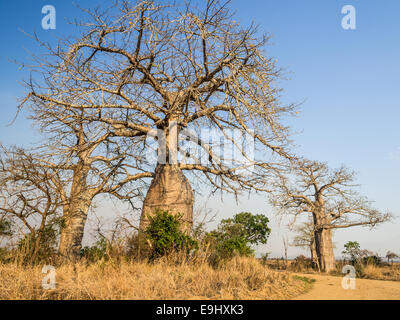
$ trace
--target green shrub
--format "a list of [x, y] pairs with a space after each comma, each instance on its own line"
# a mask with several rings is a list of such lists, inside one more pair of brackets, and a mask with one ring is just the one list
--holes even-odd
[[26, 234], [17, 242], [16, 256], [19, 260], [18, 262], [25, 263], [30, 263], [49, 262], [55, 257], [57, 250], [58, 236], [58, 232], [56, 224], [50, 223], [43, 228], [43, 230], [36, 230], [35, 232]]
[[296, 272], [300, 272], [308, 270], [312, 270], [312, 265], [313, 267], [312, 260], [303, 255], [300, 255], [295, 258], [294, 262], [290, 265], [290, 269]]
[[370, 255], [372, 256], [363, 257], [363, 259], [362, 260], [364, 265], [372, 265], [377, 266], [381, 265], [382, 261], [383, 260], [379, 257], [375, 255]]
[[7, 237], [12, 236], [12, 223], [11, 221], [4, 218], [0, 218], [0, 237]]
[[183, 250], [188, 253], [194, 249], [198, 249], [198, 242], [188, 235], [181, 231], [181, 215], [174, 216], [167, 211], [161, 211], [157, 210], [154, 215], [149, 217], [149, 224], [145, 231], [145, 235], [151, 244], [151, 254], [150, 258], [153, 259], [172, 253], [174, 251], [179, 251]]
[[81, 249], [80, 256], [85, 258], [90, 262], [95, 262], [103, 259], [104, 260], [108, 260], [107, 251], [108, 247], [108, 243], [106, 239], [104, 237], [100, 237], [100, 239], [92, 246], [87, 246]]
[[349, 241], [344, 245], [345, 249], [346, 250], [342, 251], [342, 254], [354, 264], [355, 264], [357, 260], [359, 260], [361, 253], [360, 245], [358, 242], [354, 241]]
[[254, 255], [254, 250], [250, 245], [263, 244], [267, 243], [267, 240], [271, 231], [268, 225], [269, 219], [262, 215], [254, 215], [247, 212], [236, 214], [233, 218], [222, 220], [217, 229], [208, 233], [206, 236], [206, 241], [210, 244], [212, 251], [212, 263], [217, 264], [222, 260], [229, 259], [235, 255], [246, 256]]

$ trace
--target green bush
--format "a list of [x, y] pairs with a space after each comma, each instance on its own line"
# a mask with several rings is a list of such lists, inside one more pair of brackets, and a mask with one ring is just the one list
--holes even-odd
[[12, 236], [12, 223], [11, 221], [4, 218], [0, 218], [0, 237], [7, 237]]
[[312, 270], [312, 268], [313, 264], [311, 259], [303, 255], [300, 255], [296, 257], [294, 261], [290, 266], [290, 270], [292, 270], [296, 272], [300, 272], [308, 270]]
[[145, 235], [151, 244], [151, 254], [150, 258], [153, 259], [172, 253], [174, 251], [179, 251], [183, 250], [188, 253], [194, 249], [198, 249], [198, 242], [188, 235], [181, 231], [181, 215], [174, 216], [167, 211], [156, 211], [154, 215], [149, 217], [149, 224], [145, 231]]
[[57, 249], [58, 235], [57, 225], [52, 223], [46, 225], [43, 230], [36, 230], [35, 232], [26, 234], [18, 241], [17, 246], [17, 252], [16, 256], [20, 259], [22, 263], [29, 263], [48, 262], [55, 257]]
[[236, 214], [233, 218], [222, 220], [217, 229], [208, 233], [206, 236], [206, 241], [210, 244], [212, 251], [212, 262], [218, 264], [221, 260], [230, 259], [235, 255], [248, 256], [254, 255], [254, 250], [250, 245], [262, 244], [266, 244], [271, 231], [268, 225], [269, 219], [263, 215], [254, 215], [247, 212]]
[[370, 255], [372, 256], [363, 257], [363, 264], [366, 265], [373, 265], [377, 266], [381, 265], [382, 261], [383, 260], [379, 257], [375, 255]]
[[80, 256], [85, 258], [89, 261], [91, 262], [95, 262], [103, 259], [104, 260], [108, 260], [107, 251], [108, 247], [108, 243], [106, 239], [104, 237], [100, 237], [100, 239], [92, 246], [87, 246], [81, 249]]

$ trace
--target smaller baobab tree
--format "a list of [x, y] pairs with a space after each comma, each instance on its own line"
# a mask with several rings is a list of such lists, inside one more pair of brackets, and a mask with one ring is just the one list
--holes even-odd
[[132, 199], [140, 196], [140, 179], [147, 173], [135, 170], [134, 164], [129, 165], [124, 162], [129, 155], [122, 148], [114, 149], [111, 155], [95, 153], [102, 140], [98, 139], [84, 144], [79, 141], [87, 141], [83, 139], [78, 141], [76, 151], [71, 147], [70, 153], [62, 156], [57, 156], [50, 154], [56, 150], [68, 150], [60, 139], [60, 145], [58, 149], [54, 146], [46, 146], [39, 148], [40, 152], [33, 153], [17, 147], [9, 148], [1, 147], [2, 153], [0, 157], [0, 221], [17, 221], [29, 247], [29, 258], [33, 263], [36, 259], [39, 251], [47, 250], [45, 239], [48, 235], [52, 235], [52, 240], [55, 248], [59, 242], [58, 252], [64, 261], [74, 260], [80, 256], [82, 240], [87, 217], [94, 198], [103, 195], [108, 195], [123, 201], [130, 201], [133, 206]]
[[[60, 237], [59, 254], [66, 260], [74, 260], [80, 256], [82, 240], [88, 215], [94, 199], [100, 196], [109, 195], [123, 201], [129, 201], [132, 205], [132, 199], [140, 196], [141, 189], [148, 187], [141, 178], [152, 177], [153, 173], [147, 171], [140, 166], [142, 162], [142, 141], [138, 140], [128, 142], [122, 138], [116, 139], [118, 129], [111, 129], [100, 122], [86, 120], [98, 113], [96, 111], [79, 108], [68, 108], [65, 104], [56, 102], [38, 94], [33, 89], [31, 93], [23, 99], [19, 107], [29, 112], [29, 117], [44, 137], [40, 154], [35, 155], [35, 165], [53, 169], [61, 173], [62, 181], [68, 181], [67, 186], [57, 190], [62, 200], [63, 220]], [[71, 96], [72, 88], [66, 79], [62, 80], [56, 72], [51, 72], [52, 62], [50, 58], [34, 57], [35, 61], [41, 66], [42, 83], [49, 83], [47, 92], [77, 100], [77, 98]], [[92, 99], [93, 92], [87, 91], [79, 97], [82, 105], [88, 100]], [[26, 87], [38, 89], [33, 82], [25, 82]], [[33, 73], [37, 70], [32, 68]]]
[[34, 155], [22, 149], [14, 148], [7, 149], [2, 147], [2, 154], [0, 158], [0, 220], [6, 228], [7, 235], [11, 235], [10, 225], [19, 230], [20, 239], [18, 241], [20, 249], [23, 249], [25, 263], [30, 262], [36, 262], [39, 256], [50, 256], [52, 252], [56, 251], [57, 236], [59, 232], [61, 221], [61, 209], [63, 202], [59, 192], [60, 188], [65, 188], [67, 181], [63, 181], [60, 176], [60, 172], [56, 169], [39, 165]]
[[305, 214], [311, 215], [314, 229], [316, 250], [321, 271], [330, 272], [335, 268], [335, 263], [332, 240], [332, 230], [360, 226], [374, 227], [379, 224], [391, 219], [392, 215], [388, 213], [384, 213], [372, 207], [370, 201], [358, 193], [355, 189], [358, 186], [354, 184], [356, 174], [343, 166], [335, 170], [331, 170], [325, 163], [306, 160], [298, 160], [292, 167], [292, 172], [288, 175], [277, 178], [275, 182], [275, 189], [271, 196], [271, 202], [280, 212], [294, 215], [294, 224], [298, 216]]
[[293, 238], [292, 245], [293, 246], [305, 249], [309, 249], [310, 251], [312, 264], [314, 268], [320, 269], [317, 257], [315, 242], [315, 238], [314, 225], [311, 220], [299, 225], [297, 225], [294, 229], [297, 235]]

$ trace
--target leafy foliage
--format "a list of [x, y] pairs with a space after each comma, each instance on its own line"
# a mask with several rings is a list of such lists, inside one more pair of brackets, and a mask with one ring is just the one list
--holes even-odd
[[375, 255], [368, 255], [370, 256], [363, 257], [362, 260], [364, 265], [371, 265], [378, 266], [382, 263], [382, 259], [379, 256]]
[[0, 238], [1, 236], [5, 237], [12, 236], [12, 222], [9, 220], [2, 218], [0, 220]]
[[92, 262], [102, 260], [102, 259], [107, 260], [107, 255], [108, 243], [105, 237], [100, 237], [100, 239], [92, 246], [87, 246], [81, 249], [80, 256], [85, 258], [89, 261]]
[[266, 244], [271, 231], [268, 225], [269, 219], [263, 215], [254, 215], [247, 212], [236, 214], [233, 218], [222, 220], [217, 229], [207, 234], [207, 240], [211, 245], [213, 249], [215, 262], [225, 259], [231, 258], [236, 254], [243, 256], [250, 256], [254, 254], [254, 250], [250, 245], [262, 244]]
[[166, 255], [176, 250], [184, 250], [188, 252], [193, 249], [198, 249], [198, 242], [190, 236], [181, 231], [181, 215], [174, 216], [167, 211], [161, 211], [159, 210], [155, 212], [154, 216], [149, 216], [149, 224], [145, 231], [146, 237], [151, 242], [151, 259]]
[[57, 249], [59, 231], [57, 222], [47, 224], [42, 230], [36, 230], [35, 232], [27, 233], [18, 241], [17, 248], [18, 253], [23, 257], [24, 262], [32, 262], [47, 261], [55, 256]]
[[358, 259], [361, 252], [360, 245], [357, 241], [349, 241], [344, 245], [345, 249], [342, 253], [345, 257], [350, 258], [351, 261], [355, 261]]
[[251, 244], [266, 244], [271, 230], [268, 226], [269, 220], [266, 216], [260, 214], [258, 215], [254, 215], [247, 212], [236, 214], [233, 219], [227, 219], [222, 221], [222, 224], [226, 225], [231, 224], [242, 225], [243, 231], [243, 235], [247, 242]]

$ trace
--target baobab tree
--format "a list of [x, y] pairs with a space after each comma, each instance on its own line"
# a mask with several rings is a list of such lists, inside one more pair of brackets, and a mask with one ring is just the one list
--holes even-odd
[[61, 209], [63, 205], [59, 190], [63, 189], [68, 182], [61, 179], [60, 174], [56, 169], [38, 165], [34, 155], [28, 153], [22, 149], [14, 148], [7, 149], [3, 147], [1, 148], [0, 169], [0, 220], [11, 222], [15, 228], [19, 228], [27, 244], [26, 253], [27, 262], [35, 262], [46, 236], [46, 231], [52, 230], [56, 231], [60, 226], [60, 219], [62, 215]]
[[[146, 186], [141, 184], [140, 178], [147, 176], [152, 176], [152, 172], [144, 172], [135, 168], [133, 163], [129, 164], [125, 163], [130, 153], [118, 147], [102, 154], [105, 135], [96, 135], [92, 127], [91, 136], [88, 131], [83, 134], [83, 126], [78, 131], [82, 137], [77, 139], [76, 144], [65, 145], [66, 139], [58, 140], [59, 144], [55, 146], [49, 145], [41, 148], [34, 153], [30, 153], [20, 148], [2, 148], [3, 154], [0, 164], [0, 189], [3, 202], [0, 208], [0, 212], [22, 221], [25, 226], [39, 246], [40, 240], [36, 235], [40, 235], [47, 226], [50, 217], [57, 218], [60, 234], [59, 254], [66, 260], [75, 259], [79, 256], [87, 217], [94, 198], [101, 194], [107, 194], [128, 201], [135, 197], [140, 197], [141, 188]], [[55, 132], [61, 138], [60, 127]], [[39, 233], [35, 231], [38, 226]], [[57, 125], [57, 120], [52, 123]]]
[[319, 265], [316, 251], [315, 234], [314, 225], [312, 220], [304, 223], [295, 227], [294, 230], [297, 233], [293, 240], [292, 245], [293, 246], [310, 250], [310, 254], [313, 268], [317, 268], [319, 271]]
[[321, 271], [330, 272], [335, 268], [335, 262], [332, 241], [332, 229], [347, 228], [358, 226], [366, 226], [373, 227], [390, 219], [392, 214], [382, 212], [372, 207], [371, 202], [356, 191], [354, 182], [356, 177], [355, 173], [344, 167], [332, 170], [324, 163], [306, 160], [299, 160], [293, 165], [293, 169], [290, 175], [280, 176], [275, 183], [275, 189], [271, 197], [271, 202], [281, 213], [294, 215], [293, 224], [299, 215], [308, 214], [312, 217], [315, 236], [316, 251]]
[[[56, 191], [62, 200], [63, 224], [60, 237], [59, 254], [67, 260], [79, 257], [87, 217], [94, 198], [102, 194], [107, 194], [128, 201], [135, 197], [141, 196], [141, 188], [145, 188], [146, 184], [141, 179], [145, 177], [152, 177], [154, 173], [146, 171], [139, 165], [142, 161], [140, 140], [136, 140], [132, 143], [125, 143], [120, 137], [117, 144], [115, 130], [99, 122], [88, 121], [91, 110], [79, 109], [69, 109], [62, 105], [51, 104], [32, 94], [25, 98], [21, 104], [29, 113], [30, 118], [43, 135], [42, 147], [37, 151], [35, 165], [53, 169], [62, 173], [63, 181], [68, 181], [65, 188], [60, 188]], [[48, 59], [44, 61], [36, 58], [44, 69], [53, 63]], [[61, 81], [56, 75], [46, 81]], [[80, 98], [90, 100], [90, 92]], [[62, 90], [61, 85], [53, 90]], [[34, 86], [31, 81], [27, 86]]]
[[[234, 20], [227, 1], [210, 0], [197, 6], [180, 2], [173, 5], [164, 5], [155, 1], [116, 1], [114, 6], [104, 11], [88, 10], [89, 20], [77, 24], [81, 31], [79, 37], [69, 37], [54, 48], [45, 47], [52, 63], [41, 64], [34, 75], [41, 80], [28, 82], [29, 93], [25, 101], [39, 102], [51, 109], [55, 106], [70, 110], [85, 110], [85, 120], [105, 124], [118, 136], [127, 138], [132, 142], [149, 137], [158, 137], [158, 156], [156, 161], [142, 165], [151, 167], [154, 175], [142, 208], [141, 227], [146, 226], [148, 216], [157, 208], [183, 214], [188, 227], [192, 226], [193, 196], [192, 186], [183, 172], [190, 172], [216, 190], [238, 194], [244, 191], [269, 191], [268, 183], [274, 170], [280, 170], [281, 158], [290, 158], [287, 150], [289, 129], [282, 124], [282, 119], [293, 112], [295, 105], [282, 105], [279, 100], [280, 90], [274, 84], [280, 76], [280, 70], [276, 68], [274, 59], [268, 57], [264, 51], [270, 37], [261, 35], [254, 25], [243, 29]], [[221, 143], [203, 136], [204, 129], [212, 130], [211, 135], [225, 138], [225, 146], [229, 143], [230, 155], [220, 153]], [[145, 141], [144, 152], [150, 147]]]

